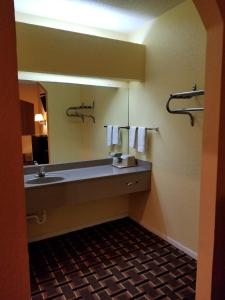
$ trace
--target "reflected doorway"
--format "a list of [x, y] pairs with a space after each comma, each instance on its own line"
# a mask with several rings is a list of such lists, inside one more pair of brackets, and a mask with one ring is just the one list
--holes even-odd
[[47, 102], [47, 92], [41, 84], [37, 82], [23, 81], [19, 81], [19, 92], [21, 115], [21, 124], [22, 122], [21, 135], [23, 161], [24, 165], [32, 165], [35, 161], [39, 164], [45, 164], [49, 163], [48, 130]]

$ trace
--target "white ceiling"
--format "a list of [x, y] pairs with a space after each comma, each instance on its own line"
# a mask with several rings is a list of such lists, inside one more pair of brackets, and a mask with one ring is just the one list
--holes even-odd
[[38, 17], [46, 18], [63, 22], [67, 22], [100, 29], [129, 34], [137, 30], [153, 19], [185, 0], [14, 0], [16, 13], [21, 13]]

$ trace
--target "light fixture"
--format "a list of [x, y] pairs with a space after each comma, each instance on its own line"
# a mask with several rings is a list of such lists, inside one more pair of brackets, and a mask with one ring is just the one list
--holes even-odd
[[39, 122], [39, 124], [44, 125], [46, 125], [46, 121], [43, 116], [43, 114], [39, 113], [37, 114], [35, 114], [35, 122]]

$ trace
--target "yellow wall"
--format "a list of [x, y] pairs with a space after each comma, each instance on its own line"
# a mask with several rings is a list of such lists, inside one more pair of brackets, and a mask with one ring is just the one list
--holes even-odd
[[88, 99], [95, 99], [95, 106], [94, 113], [96, 120], [95, 125], [90, 121], [84, 123], [82, 134], [83, 134], [83, 159], [93, 159], [106, 157], [110, 151], [117, 151], [128, 152], [128, 132], [125, 128], [120, 130], [121, 138], [121, 145], [108, 147], [106, 141], [106, 128], [104, 128], [104, 125], [110, 124], [122, 126], [128, 126], [128, 88], [117, 88], [101, 87], [85, 86], [81, 86], [81, 101]]
[[[50, 159], [51, 163], [67, 162], [81, 160], [86, 160], [103, 158], [107, 157], [108, 152], [114, 150], [122, 150], [127, 152], [127, 130], [121, 130], [122, 138], [122, 147], [111, 148], [106, 145], [106, 129], [103, 125], [111, 124], [123, 126], [127, 126], [128, 122], [128, 88], [117, 88], [90, 86], [69, 84], [53, 83], [42, 83], [47, 92], [49, 131], [49, 141]], [[70, 118], [66, 116], [66, 111], [68, 107], [75, 106], [79, 106], [83, 103], [91, 106], [93, 101], [95, 101], [95, 106], [93, 110], [82, 110], [81, 112], [94, 115], [96, 119], [95, 123], [90, 119], [85, 119], [84, 124], [80, 118]]]
[[134, 79], [143, 80], [145, 67], [145, 49], [144, 45], [93, 36], [55, 29], [21, 23], [17, 23], [17, 45], [18, 67], [19, 71], [26, 71], [61, 74], [72, 75], [78, 75], [96, 77], [109, 77], [125, 79]]
[[[130, 125], [159, 126], [160, 132], [156, 134], [149, 134], [149, 149], [145, 155], [138, 155], [138, 157], [150, 160], [153, 164], [152, 183], [152, 190], [149, 196], [145, 194], [132, 196], [130, 202], [130, 215], [145, 226], [171, 238], [185, 246], [195, 251], [197, 247], [200, 186], [201, 153], [203, 113], [195, 113], [196, 121], [195, 126], [191, 127], [188, 117], [169, 114], [166, 110], [166, 103], [170, 93], [189, 90], [195, 82], [199, 88], [204, 88], [204, 77], [206, 33], [197, 11], [192, 2], [188, 0], [159, 17], [145, 34], [146, 56], [146, 83], [132, 83], [130, 89]], [[180, 107], [184, 107], [187, 103], [198, 107], [204, 105], [204, 97], [200, 97], [191, 101], [181, 103]]]
[[[117, 150], [127, 151], [127, 130], [121, 130], [122, 135], [123, 147], [108, 147], [106, 144], [106, 129], [103, 125], [110, 124], [117, 124], [123, 126], [127, 126], [128, 122], [128, 88], [117, 88], [90, 86], [58, 83], [41, 83], [47, 93], [48, 120], [49, 146], [50, 162], [54, 163], [96, 159], [107, 157], [108, 151]], [[32, 221], [28, 222], [28, 235], [31, 240], [53, 235], [99, 223], [122, 216], [128, 215], [128, 197], [119, 197], [103, 199], [96, 201], [92, 201], [80, 204], [66, 205], [53, 209], [47, 209], [48, 218], [46, 223], [42, 225], [38, 225]], [[92, 120], [86, 119], [84, 123], [79, 118], [68, 118], [65, 113], [67, 108], [71, 106], [80, 106], [83, 102], [87, 105], [92, 104], [93, 99], [95, 102], [94, 110], [83, 110], [84, 113], [89, 113], [94, 115], [96, 119], [95, 125]]]
[[[195, 82], [199, 88], [204, 88], [204, 74], [206, 33], [199, 16], [192, 2], [188, 0], [159, 17], [145, 32], [136, 33], [133, 39], [139, 41], [143, 36], [146, 47], [146, 81], [142, 83], [130, 83], [130, 125], [159, 126], [160, 133], [148, 133], [148, 149], [146, 155], [134, 154], [140, 158], [149, 160], [153, 162], [152, 183], [152, 190], [150, 194], [144, 193], [131, 195], [129, 203], [129, 215], [148, 228], [167, 236], [196, 252], [197, 247], [201, 156], [202, 133], [203, 113], [195, 113], [195, 126], [191, 127], [188, 117], [168, 114], [165, 107], [168, 98], [171, 93], [189, 90]], [[106, 148], [99, 146], [105, 138], [102, 126], [106, 123], [110, 123], [109, 115], [114, 116], [113, 110], [119, 118], [125, 117], [120, 106], [118, 109], [117, 101], [120, 97], [121, 90], [90, 87], [79, 87], [60, 84], [56, 87], [49, 83], [44, 85], [48, 92], [50, 142], [53, 152], [50, 145], [50, 155], [52, 162], [74, 160], [75, 155], [82, 159], [89, 159], [101, 157], [108, 152]], [[58, 208], [48, 212], [49, 218], [46, 224], [41, 226], [30, 223], [29, 228], [29, 236], [33, 238], [45, 234], [51, 234], [100, 222], [117, 216], [127, 212], [127, 199], [123, 197], [116, 199], [109, 199], [77, 205]], [[80, 105], [81, 101], [90, 102], [93, 94], [96, 102], [95, 114], [97, 122], [94, 126], [90, 121], [84, 124], [77, 120], [67, 120], [65, 114], [66, 108], [71, 105]], [[191, 106], [204, 106], [204, 97], [188, 101]], [[98, 133], [97, 137], [92, 139], [93, 131]], [[122, 124], [123, 119], [118, 119], [118, 123]], [[81, 144], [83, 148], [77, 146], [77, 141]], [[109, 103], [106, 97], [111, 94]], [[55, 104], [51, 106], [56, 99], [60, 99]], [[182, 102], [182, 108], [187, 102]], [[91, 157], [94, 152], [96, 157]], [[112, 101], [114, 95], [116, 100]], [[72, 92], [67, 93], [71, 88]], [[117, 106], [117, 111], [113, 109]], [[60, 138], [56, 137], [60, 133]]]

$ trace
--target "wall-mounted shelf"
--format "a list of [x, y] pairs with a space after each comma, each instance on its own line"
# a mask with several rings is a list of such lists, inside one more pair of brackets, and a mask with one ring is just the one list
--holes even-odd
[[85, 114], [81, 112], [78, 111], [86, 109], [91, 110], [89, 109], [94, 109], [95, 106], [95, 102], [93, 101], [92, 105], [86, 105], [83, 103], [79, 106], [69, 107], [66, 111], [66, 115], [69, 117], [76, 117], [81, 118], [84, 123], [85, 118], [89, 118], [93, 120], [93, 123], [95, 123], [95, 117], [93, 115], [89, 114]]
[[95, 102], [93, 101], [92, 105], [85, 105], [83, 102], [80, 106], [76, 106], [70, 107], [66, 110], [68, 111], [72, 110], [72, 111], [76, 110], [85, 109], [94, 109], [95, 105]]
[[190, 99], [193, 97], [200, 96], [204, 95], [204, 90], [197, 90], [196, 85], [195, 85], [192, 90], [192, 91], [176, 93], [170, 95], [170, 97], [167, 102], [166, 107], [166, 108], [169, 113], [176, 114], [184, 114], [189, 116], [190, 118], [191, 126], [194, 126], [194, 117], [191, 112], [199, 112], [204, 110], [204, 108], [200, 107], [176, 109], [171, 109], [170, 106], [170, 102], [174, 99]]

